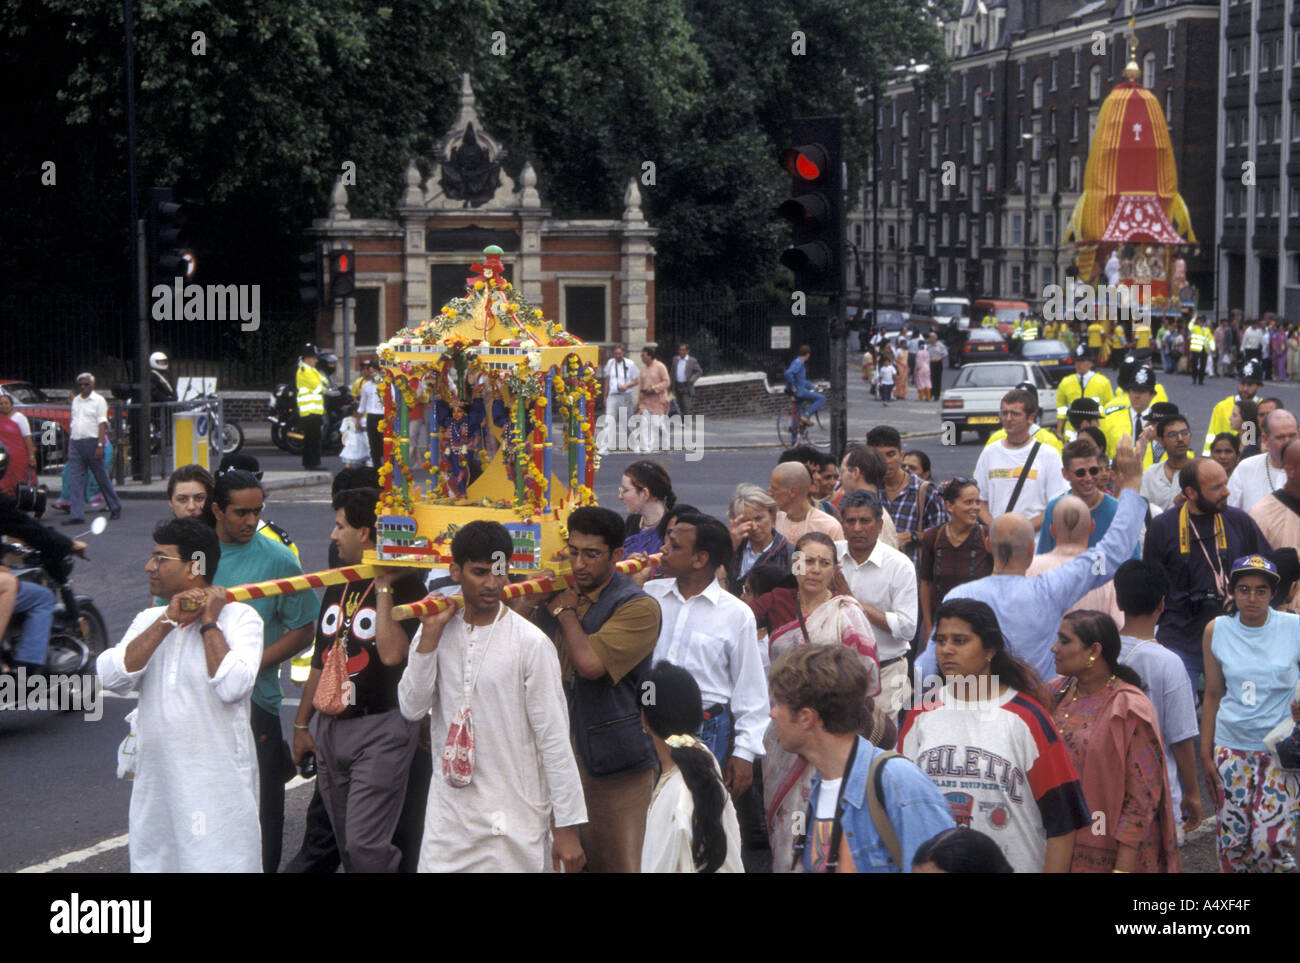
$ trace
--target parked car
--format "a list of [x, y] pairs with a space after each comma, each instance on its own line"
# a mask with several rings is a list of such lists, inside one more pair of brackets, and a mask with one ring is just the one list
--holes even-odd
[[1074, 372], [1072, 352], [1064, 342], [1054, 339], [1037, 339], [1032, 341], [1021, 343], [1014, 357], [1037, 364], [1048, 377], [1050, 383], [1055, 385], [1066, 375]]
[[950, 367], [958, 368], [971, 361], [997, 360], [1011, 356], [1009, 342], [995, 329], [972, 327], [962, 333], [962, 339], [958, 344], [950, 349]]
[[975, 363], [963, 367], [952, 386], [941, 394], [941, 419], [956, 426], [951, 443], [959, 444], [963, 430], [974, 430], [983, 440], [1000, 427], [1000, 403], [1003, 396], [1024, 381], [1037, 386], [1041, 421], [1047, 411], [1055, 422], [1055, 390], [1048, 382], [1041, 367], [1030, 361], [1010, 360]]
[[[21, 412], [28, 420], [36, 451], [38, 473], [46, 470], [47, 466], [61, 465], [66, 461], [70, 424], [70, 408], [67, 399], [49, 396], [31, 383], [17, 380], [0, 379], [0, 391], [13, 399], [15, 410]], [[48, 422], [52, 427], [46, 428]]]
[[905, 326], [906, 316], [903, 312], [890, 309], [881, 309], [877, 311], [874, 325], [872, 311], [869, 309], [863, 312], [863, 322], [859, 330], [865, 333], [869, 331], [871, 343], [878, 343], [877, 334], [883, 333], [888, 336], [895, 337], [899, 335]]

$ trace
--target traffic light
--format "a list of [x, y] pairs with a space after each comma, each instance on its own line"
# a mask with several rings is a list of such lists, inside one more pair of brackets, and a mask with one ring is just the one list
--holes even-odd
[[331, 251], [329, 255], [330, 273], [330, 298], [337, 298], [350, 296], [354, 292], [355, 286], [354, 251], [346, 249]]
[[796, 118], [791, 124], [795, 146], [782, 151], [780, 163], [792, 176], [791, 197], [780, 205], [777, 212], [794, 226], [794, 244], [781, 254], [781, 262], [794, 272], [796, 289], [811, 295], [840, 296], [843, 288], [844, 203], [842, 177], [842, 125], [839, 117]]
[[181, 205], [173, 201], [171, 187], [153, 187], [148, 190], [147, 243], [150, 288], [158, 284], [171, 284], [176, 277], [188, 279], [194, 276], [197, 268], [197, 261], [192, 251], [181, 243], [182, 226], [185, 219]]
[[300, 269], [297, 277], [300, 283], [299, 294], [304, 305], [311, 306], [323, 305], [325, 298], [324, 272], [322, 256], [322, 246], [318, 243], [311, 252], [298, 256]]

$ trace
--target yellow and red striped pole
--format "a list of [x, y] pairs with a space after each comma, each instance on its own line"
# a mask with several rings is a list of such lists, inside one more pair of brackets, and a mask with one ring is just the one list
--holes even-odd
[[276, 579], [226, 588], [226, 602], [232, 602], [265, 598], [371, 578], [383, 571], [381, 566], [369, 564], [319, 571], [283, 579]]
[[[545, 595], [576, 585], [573, 574], [552, 577], [541, 577], [507, 585], [502, 592], [502, 600], [507, 601], [529, 595]], [[463, 596], [458, 594], [439, 600], [428, 598], [406, 605], [396, 606], [393, 610], [393, 618], [398, 621], [438, 613], [450, 606], [459, 607], [463, 604]], [[659, 562], [660, 554], [649, 555], [644, 562], [639, 559], [630, 559], [616, 563], [617, 570], [626, 574], [638, 572], [647, 564], [654, 565]]]

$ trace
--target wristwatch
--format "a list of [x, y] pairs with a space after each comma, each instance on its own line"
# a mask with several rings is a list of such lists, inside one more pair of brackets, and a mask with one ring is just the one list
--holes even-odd
[[554, 618], [558, 619], [565, 610], [571, 610], [577, 612], [576, 606], [566, 604], [557, 607], [551, 613]]
[[209, 621], [200, 625], [200, 635], [211, 629], [221, 630], [217, 622], [213, 621]]

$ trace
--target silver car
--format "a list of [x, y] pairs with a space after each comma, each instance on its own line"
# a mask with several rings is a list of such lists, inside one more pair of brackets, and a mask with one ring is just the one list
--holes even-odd
[[1023, 381], [1037, 386], [1041, 421], [1044, 412], [1050, 412], [1054, 423], [1056, 391], [1049, 384], [1040, 366], [1032, 362], [1009, 360], [967, 364], [961, 368], [953, 385], [941, 394], [941, 420], [953, 423], [952, 444], [959, 444], [963, 430], [977, 431], [982, 441], [1000, 427], [1000, 404], [1003, 396]]

